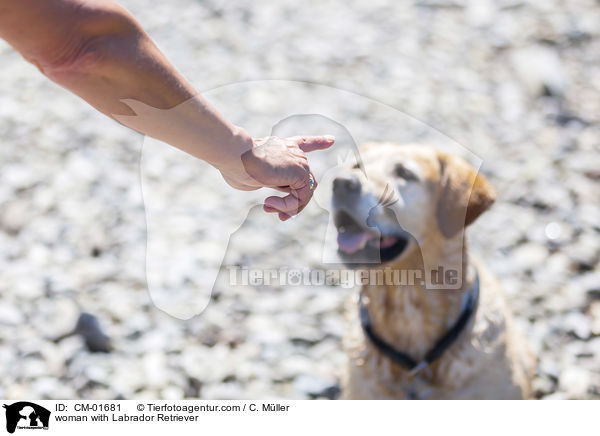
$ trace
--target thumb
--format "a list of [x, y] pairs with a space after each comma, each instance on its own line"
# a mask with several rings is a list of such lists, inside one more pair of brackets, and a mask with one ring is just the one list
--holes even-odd
[[326, 149], [332, 146], [335, 141], [335, 137], [331, 135], [325, 135], [323, 136], [296, 136], [288, 138], [290, 140], [295, 141], [299, 148], [304, 152], [311, 152], [317, 150], [321, 150]]

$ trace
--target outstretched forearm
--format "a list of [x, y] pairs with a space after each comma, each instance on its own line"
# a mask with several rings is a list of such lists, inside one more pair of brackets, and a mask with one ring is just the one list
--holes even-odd
[[142, 133], [154, 137], [208, 162], [220, 170], [227, 182], [238, 189], [255, 189], [265, 186], [274, 187], [289, 194], [285, 197], [270, 197], [265, 200], [265, 211], [277, 213], [282, 221], [300, 211], [309, 201], [316, 185], [304, 152], [327, 148], [334, 143], [333, 137], [314, 137], [272, 138], [267, 141], [254, 141], [244, 130], [233, 125], [196, 92], [192, 86], [177, 72], [129, 12], [111, 0], [0, 0], [0, 35], [50, 79], [77, 94], [101, 112]]
[[202, 98], [165, 57], [130, 13], [119, 5], [109, 0], [6, 0], [0, 4], [0, 35], [50, 79], [83, 98], [98, 110], [143, 133], [160, 139], [220, 168], [234, 159], [239, 162], [239, 156], [252, 147], [251, 139], [245, 132], [230, 123]]

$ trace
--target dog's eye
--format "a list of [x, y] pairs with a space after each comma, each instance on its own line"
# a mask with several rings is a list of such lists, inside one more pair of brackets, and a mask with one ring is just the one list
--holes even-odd
[[360, 163], [355, 163], [357, 164], [353, 165], [352, 169], [360, 169]]
[[394, 172], [395, 176], [403, 179], [408, 181], [412, 180], [414, 181], [418, 180], [417, 176], [411, 171], [401, 164], [396, 164], [394, 168]]

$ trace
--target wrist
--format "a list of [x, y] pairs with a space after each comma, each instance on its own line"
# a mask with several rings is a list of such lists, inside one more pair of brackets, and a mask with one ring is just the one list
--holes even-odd
[[215, 144], [216, 148], [220, 151], [213, 161], [209, 163], [218, 169], [223, 172], [230, 172], [241, 173], [245, 170], [243, 168], [242, 157], [243, 155], [254, 148], [254, 139], [242, 128], [234, 125], [231, 130], [231, 136], [220, 144]]

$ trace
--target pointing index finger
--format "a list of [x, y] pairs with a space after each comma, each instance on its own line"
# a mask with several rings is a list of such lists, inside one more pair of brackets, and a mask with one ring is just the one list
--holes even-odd
[[297, 136], [289, 138], [288, 139], [295, 141], [300, 149], [305, 152], [311, 152], [317, 150], [321, 150], [326, 149], [332, 146], [335, 141], [335, 137], [331, 135], [325, 135], [323, 136]]

